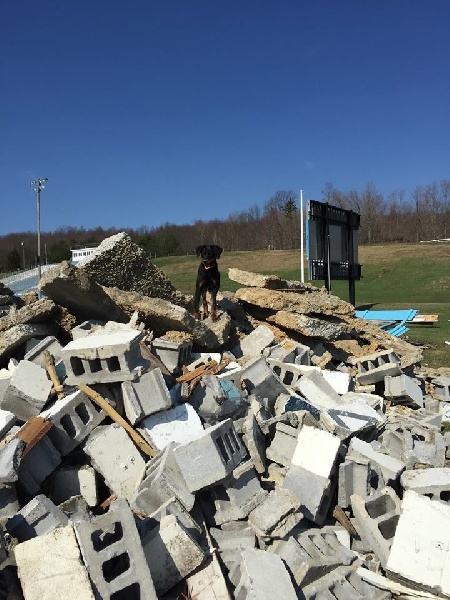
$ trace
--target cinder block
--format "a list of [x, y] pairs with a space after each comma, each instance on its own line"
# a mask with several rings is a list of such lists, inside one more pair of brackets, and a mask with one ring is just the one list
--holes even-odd
[[188, 365], [191, 361], [192, 341], [175, 342], [164, 339], [163, 337], [152, 340], [152, 349], [154, 353], [162, 362], [167, 368], [170, 373], [177, 375], [181, 370], [181, 366]]
[[194, 505], [195, 497], [188, 489], [184, 479], [180, 472], [176, 461], [173, 455], [174, 443], [169, 443], [160, 454], [156, 456], [149, 462], [145, 477], [138, 489], [133, 499], [132, 504], [133, 509], [141, 512], [148, 516], [159, 510], [161, 506], [176, 497], [187, 510], [191, 510]]
[[345, 462], [339, 465], [338, 486], [338, 505], [342, 508], [348, 508], [351, 502], [350, 499], [352, 495], [357, 495], [365, 498], [371, 494], [370, 477], [370, 463], [368, 459], [363, 457], [351, 457], [348, 454]]
[[273, 331], [265, 325], [259, 325], [242, 340], [239, 343], [231, 352], [238, 358], [245, 356], [249, 357], [261, 355], [264, 349], [273, 344], [275, 337]]
[[310, 348], [291, 339], [283, 339], [280, 343], [267, 348], [263, 351], [263, 355], [269, 358], [279, 361], [289, 363], [294, 363], [298, 365], [303, 365], [310, 366]]
[[386, 350], [377, 352], [372, 354], [357, 358], [353, 361], [358, 369], [358, 373], [356, 377], [356, 382], [362, 386], [374, 384], [383, 381], [386, 376], [397, 376], [402, 374], [400, 363], [400, 359], [396, 353], [392, 350]]
[[80, 338], [85, 337], [97, 328], [105, 325], [105, 321], [95, 320], [87, 320], [71, 329], [72, 340], [76, 340]]
[[56, 401], [50, 409], [42, 412], [41, 416], [48, 419], [53, 423], [53, 427], [49, 430], [48, 435], [54, 445], [62, 456], [67, 455], [89, 435], [91, 431], [105, 419], [106, 413], [89, 399], [82, 391], [78, 390], [65, 397]]
[[269, 405], [272, 410], [277, 396], [282, 393], [288, 393], [288, 389], [274, 372], [268, 365], [265, 358], [262, 356], [250, 360], [241, 370], [240, 376], [244, 383], [248, 392], [253, 395], [269, 399]]
[[341, 600], [391, 600], [392, 596], [390, 592], [383, 590], [368, 583], [361, 578], [356, 571], [356, 567], [350, 566], [340, 566], [312, 583], [302, 588], [302, 600], [334, 600], [335, 598]]
[[401, 502], [391, 487], [385, 487], [368, 498], [364, 499], [356, 495], [351, 495], [351, 504], [354, 516], [354, 525], [359, 535], [375, 553], [384, 567], [386, 565], [399, 518]]
[[319, 372], [320, 370], [318, 367], [281, 361], [270, 357], [266, 359], [268, 364], [286, 387], [294, 388], [301, 377], [315, 371]]
[[400, 516], [386, 566], [387, 576], [405, 581], [411, 582], [412, 586], [446, 597], [450, 596], [450, 562], [448, 536], [450, 529], [450, 506], [440, 501], [430, 499], [411, 490], [407, 490], [403, 497]]
[[349, 449], [350, 452], [355, 452], [368, 459], [372, 465], [377, 465], [382, 473], [385, 485], [388, 485], [395, 482], [405, 468], [405, 464], [401, 461], [388, 455], [374, 449], [371, 444], [357, 438], [352, 438], [350, 442]]
[[329, 383], [328, 383], [320, 371], [312, 371], [307, 375], [303, 375], [293, 388], [294, 390], [299, 392], [306, 400], [319, 409], [328, 409], [337, 408], [343, 403], [339, 395]]
[[141, 539], [149, 529], [153, 529], [155, 526], [155, 521], [160, 523], [163, 518], [172, 515], [177, 519], [191, 537], [199, 541], [203, 533], [203, 529], [191, 515], [185, 506], [174, 496], [163, 504], [154, 512], [148, 515], [148, 518], [138, 528]]
[[334, 469], [339, 454], [342, 450], [341, 442], [339, 438], [329, 432], [308, 426], [303, 426], [298, 433], [296, 449], [292, 458], [292, 465], [295, 465], [325, 478], [329, 478]]
[[83, 383], [89, 384], [126, 381], [135, 379], [149, 363], [141, 355], [140, 342], [143, 337], [143, 333], [120, 323], [109, 322], [104, 327], [93, 330], [91, 334], [74, 340], [61, 349], [61, 356], [67, 372], [66, 385]]
[[321, 372], [326, 381], [331, 385], [337, 394], [342, 395], [351, 391], [354, 389], [354, 382], [353, 378], [350, 373], [336, 370], [322, 369]]
[[173, 452], [188, 489], [193, 492], [213, 484], [224, 478], [233, 471], [246, 455], [246, 451], [236, 433], [231, 419], [227, 419], [203, 432], [198, 438], [187, 443], [176, 447]]
[[298, 430], [295, 428], [282, 423], [277, 423], [275, 427], [275, 435], [270, 445], [265, 452], [268, 459], [284, 466], [288, 466], [290, 465], [297, 446]]
[[142, 374], [137, 382], [126, 381], [121, 384], [125, 413], [129, 422], [133, 425], [135, 425], [147, 417], [156, 413], [169, 409], [172, 405], [172, 401], [161, 371], [158, 367], [148, 372]]
[[267, 497], [267, 491], [262, 489], [253, 466], [253, 462], [250, 460], [238, 466], [222, 483], [211, 488], [211, 492], [216, 510], [214, 517], [216, 525], [220, 525], [221, 523], [243, 519]]
[[220, 380], [216, 375], [205, 375], [195, 387], [189, 398], [189, 403], [193, 406], [200, 417], [208, 423], [215, 423], [236, 414], [240, 407], [241, 399], [240, 395], [232, 381], [226, 380]]
[[382, 437], [383, 445], [389, 454], [401, 460], [406, 466], [406, 468], [411, 469], [417, 464], [435, 467], [443, 467], [445, 463], [445, 452], [446, 448], [444, 439], [437, 428], [410, 424], [406, 422], [404, 426], [400, 425], [389, 425]]
[[450, 402], [450, 377], [441, 377], [432, 380], [431, 383], [435, 389], [435, 394], [439, 401]]
[[258, 536], [262, 538], [282, 538], [290, 532], [303, 518], [303, 514], [299, 511], [300, 505], [298, 498], [287, 489], [274, 489], [266, 497], [248, 516], [248, 520], [249, 524]]
[[281, 558], [277, 556], [261, 550], [250, 548], [239, 548], [236, 561], [230, 571], [229, 577], [235, 588], [234, 597], [240, 600], [271, 600], [278, 598], [285, 600], [297, 600], [297, 595], [287, 570]]
[[44, 436], [21, 460], [18, 472], [20, 483], [27, 493], [34, 496], [39, 492], [41, 483], [58, 467], [61, 462], [61, 456], [51, 441], [48, 436]]
[[419, 494], [423, 494], [435, 500], [440, 500], [446, 502], [450, 502], [450, 467], [434, 468], [414, 470], [407, 470], [402, 473], [400, 481], [405, 490], [411, 490]]
[[320, 526], [323, 524], [327, 516], [333, 494], [336, 484], [336, 478], [334, 473], [331, 480], [296, 465], [291, 465], [287, 472], [283, 482], [283, 489], [289, 490], [296, 496], [300, 503], [300, 509], [306, 519]]
[[138, 597], [142, 600], [157, 600], [157, 596], [135, 523], [132, 511], [125, 499], [119, 498], [111, 504], [108, 512], [90, 520], [74, 516], [73, 521], [76, 537], [91, 580], [98, 596], [102, 598], [127, 597]]
[[242, 429], [243, 433], [243, 441], [253, 461], [255, 469], [258, 473], [264, 473], [266, 469], [266, 446], [265, 437], [261, 431], [256, 418], [252, 411], [249, 412], [243, 423]]
[[65, 600], [94, 600], [94, 594], [85, 568], [82, 562], [78, 545], [71, 525], [56, 529], [45, 535], [39, 536], [17, 545], [14, 550], [14, 554], [23, 591], [26, 600], [55, 600], [55, 594]]
[[44, 406], [48, 399], [52, 385], [47, 375], [46, 371], [42, 367], [31, 362], [22, 360], [17, 366], [12, 375], [7, 388], [4, 393], [3, 399], [1, 403], [1, 408], [11, 412], [21, 420], [25, 421], [33, 416], [37, 416]]
[[248, 524], [242, 521], [238, 521], [232, 524], [237, 526], [235, 527], [226, 529], [210, 528], [209, 532], [218, 550], [222, 560], [228, 570], [233, 566], [236, 560], [239, 547], [246, 548], [256, 548], [256, 536], [254, 532]]
[[171, 442], [178, 444], [183, 444], [195, 439], [205, 431], [198, 415], [194, 408], [190, 404], [185, 403], [152, 415], [144, 419], [138, 429], [142, 435], [146, 438], [155, 450], [161, 451]]
[[91, 459], [92, 465], [104, 477], [106, 485], [117, 495], [128, 499], [133, 498], [143, 478], [145, 470], [145, 463], [138, 450], [124, 429], [116, 423], [109, 425], [99, 426], [91, 432], [84, 445], [84, 450]]
[[396, 403], [404, 403], [411, 404], [417, 407], [423, 407], [424, 403], [423, 394], [420, 386], [416, 384], [412, 378], [404, 374], [396, 376], [386, 376], [384, 380], [384, 393], [385, 397], [389, 398]]
[[352, 402], [347, 404], [343, 404], [338, 408], [330, 409], [321, 413], [321, 421], [327, 430], [338, 436], [341, 440], [345, 440], [358, 433], [360, 434], [383, 425], [386, 419], [378, 414], [375, 410], [366, 404], [358, 402]]
[[36, 496], [27, 504], [12, 518], [7, 521], [6, 528], [9, 534], [22, 542], [26, 541], [34, 537], [49, 533], [58, 527], [64, 527], [68, 525], [68, 518], [51, 500], [44, 495], [41, 494]]
[[296, 537], [292, 536], [280, 543], [273, 552], [282, 558], [287, 565], [298, 586], [303, 587], [318, 579], [341, 565], [350, 565], [358, 556], [352, 551], [344, 547], [339, 541], [333, 527], [325, 527], [321, 529], [311, 529], [301, 533]]
[[151, 574], [157, 595], [160, 596], [164, 594], [188, 575], [202, 563], [205, 557], [205, 553], [197, 543], [187, 532], [174, 515], [163, 517], [160, 524], [147, 534], [142, 540], [143, 549]]
[[45, 368], [45, 364], [44, 351], [49, 351], [51, 355], [54, 359], [55, 363], [59, 360], [60, 352], [62, 346], [55, 336], [48, 336], [41, 340], [35, 345], [25, 354], [24, 359], [39, 365]]

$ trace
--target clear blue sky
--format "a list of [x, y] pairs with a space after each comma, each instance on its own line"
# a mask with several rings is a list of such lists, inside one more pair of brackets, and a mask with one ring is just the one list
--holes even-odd
[[321, 199], [325, 183], [331, 182], [344, 191], [363, 188], [369, 180], [384, 194], [450, 178], [450, 0], [0, 0], [1, 133], [0, 152], [1, 201], [0, 235], [36, 229], [36, 201], [28, 181], [38, 177], [50, 178], [41, 198], [41, 230], [50, 231], [60, 227], [152, 227], [168, 222], [180, 224], [225, 217], [256, 204], [261, 206], [278, 190], [304, 190], [304, 199]]

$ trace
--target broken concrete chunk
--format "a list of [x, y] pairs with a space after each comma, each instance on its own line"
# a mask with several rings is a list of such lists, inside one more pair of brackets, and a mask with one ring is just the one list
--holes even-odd
[[[94, 600], [94, 594], [85, 568], [81, 560], [80, 553], [72, 526], [58, 528], [47, 534], [33, 538], [16, 546], [14, 550], [14, 554], [24, 595], [27, 600], [54, 600], [56, 589], [58, 595], [67, 600]], [[53, 585], [48, 585], [50, 579]]]
[[38, 415], [48, 400], [52, 384], [47, 375], [46, 371], [42, 367], [31, 362], [23, 360], [19, 362], [11, 377], [7, 388], [2, 399], [1, 408], [9, 411], [16, 415], [18, 419], [25, 421], [31, 417]]
[[205, 554], [201, 548], [182, 526], [175, 516], [170, 515], [162, 518], [160, 524], [147, 534], [142, 541], [143, 550], [149, 567], [156, 592], [158, 596], [164, 594], [198, 567], [204, 560]]

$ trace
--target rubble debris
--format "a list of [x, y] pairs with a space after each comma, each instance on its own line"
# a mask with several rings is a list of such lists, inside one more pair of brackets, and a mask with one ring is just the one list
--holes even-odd
[[221, 297], [217, 322], [196, 320], [188, 313], [189, 299], [179, 294], [123, 233], [104, 242], [92, 259], [76, 268], [64, 263], [40, 280], [47, 298], [25, 304], [2, 286], [0, 290], [0, 448], [0, 584], [30, 600], [64, 595], [68, 598], [196, 599], [359, 598], [382, 600], [397, 597], [449, 598], [448, 541], [450, 490], [449, 436], [441, 432], [442, 413], [450, 407], [449, 379], [423, 370], [420, 350], [354, 315], [354, 307], [307, 284], [233, 270], [229, 275], [247, 287]]

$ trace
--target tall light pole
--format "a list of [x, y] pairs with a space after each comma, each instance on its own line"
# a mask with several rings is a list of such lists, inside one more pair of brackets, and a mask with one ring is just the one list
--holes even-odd
[[301, 231], [300, 244], [301, 253], [300, 251], [301, 261], [300, 268], [301, 274], [301, 283], [304, 283], [304, 233], [303, 210], [303, 190], [300, 190], [300, 227]]
[[41, 278], [41, 250], [40, 227], [40, 192], [45, 188], [45, 184], [48, 180], [48, 178], [44, 178], [31, 181], [30, 184], [33, 190], [36, 191], [37, 197], [37, 255], [38, 277], [38, 285]]
[[24, 272], [25, 270], [25, 248], [23, 240], [21, 243], [22, 249], [22, 266]]

